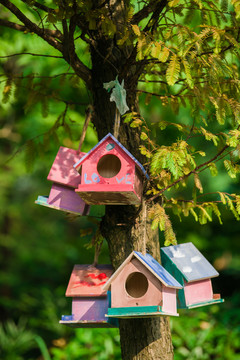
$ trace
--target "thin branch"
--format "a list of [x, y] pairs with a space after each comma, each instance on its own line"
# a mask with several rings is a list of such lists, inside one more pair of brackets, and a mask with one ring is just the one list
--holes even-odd
[[[38, 35], [52, 46], [63, 54], [65, 60], [69, 63], [69, 59], [64, 56], [64, 49], [63, 44], [58, 41], [52, 36], [51, 36], [43, 29], [39, 27], [25, 16], [15, 5], [8, 0], [0, 0], [0, 4], [1, 4], [11, 11], [11, 13], [15, 15], [30, 31]], [[82, 63], [75, 53], [74, 60], [71, 65], [78, 76], [84, 80], [89, 88], [91, 85], [91, 72], [89, 68]]]
[[47, 57], [54, 58], [65, 59], [61, 56], [48, 55], [44, 54], [36, 54], [27, 52], [24, 52], [20, 53], [12, 54], [4, 56], [0, 56], [0, 58], [8, 58], [18, 56], [24, 55], [28, 55], [42, 57]]
[[[2, 26], [14, 29], [15, 30], [23, 32], [29, 32], [29, 28], [25, 26], [3, 19], [0, 19], [0, 26]], [[58, 30], [44, 29], [44, 32], [50, 36], [51, 36], [62, 41], [63, 37], [62, 33]]]
[[228, 147], [229, 149], [229, 145], [225, 145], [215, 156], [206, 162], [201, 164], [196, 167], [191, 171], [188, 173], [182, 176], [178, 179], [169, 185], [164, 188], [165, 189], [160, 190], [158, 194], [154, 195], [152, 198], [148, 199], [148, 203], [149, 202], [154, 200], [167, 190], [189, 177], [190, 175], [195, 173], [202, 168], [205, 167], [212, 162], [214, 162]]
[[157, 0], [153, 0], [152, 2], [151, 0], [149, 4], [145, 6], [135, 14], [132, 18], [132, 24], [137, 24], [142, 20], [146, 18], [147, 18], [148, 15], [153, 12], [155, 7], [159, 1]]
[[55, 14], [55, 9], [50, 8], [44, 5], [39, 3], [36, 1], [32, 2], [30, 6], [29, 2], [26, 0], [20, 0], [23, 2], [27, 4], [27, 5], [32, 7], [33, 6], [48, 13]]
[[9, 10], [32, 32], [33, 32], [42, 38], [46, 41], [52, 46], [56, 49], [62, 52], [62, 44], [58, 42], [55, 38], [39, 27], [25, 16], [15, 5], [8, 0], [0, 0], [0, 4], [1, 4]]

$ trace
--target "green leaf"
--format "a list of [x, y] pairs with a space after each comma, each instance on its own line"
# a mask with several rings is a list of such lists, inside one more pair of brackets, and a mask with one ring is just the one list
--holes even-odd
[[143, 141], [148, 139], [148, 135], [146, 133], [142, 132], [141, 133], [140, 138], [142, 139], [140, 140], [144, 140]]
[[186, 59], [183, 59], [182, 61], [185, 71], [186, 79], [188, 84], [191, 89], [195, 86], [193, 84], [193, 80], [192, 78], [190, 65]]
[[133, 31], [136, 36], [140, 36], [141, 34], [141, 32], [138, 26], [138, 25], [135, 24], [133, 25], [132, 26]]
[[178, 79], [180, 71], [180, 64], [178, 56], [175, 54], [174, 54], [171, 56], [170, 63], [167, 69], [166, 74], [167, 83], [170, 85], [174, 85]]
[[195, 172], [194, 177], [194, 181], [196, 188], [201, 192], [199, 193], [203, 193], [203, 188], [199, 177]]
[[208, 167], [211, 173], [211, 174], [213, 177], [218, 175], [218, 171], [215, 163], [211, 163], [207, 165], [209, 166]]
[[164, 47], [162, 51], [160, 53], [159, 58], [158, 56], [159, 61], [163, 62], [164, 63], [166, 62], [169, 56], [170, 51], [169, 50], [167, 47]]

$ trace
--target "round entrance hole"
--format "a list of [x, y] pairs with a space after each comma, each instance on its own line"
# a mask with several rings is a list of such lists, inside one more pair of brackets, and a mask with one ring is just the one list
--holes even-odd
[[105, 178], [111, 178], [117, 175], [119, 172], [121, 168], [121, 162], [117, 156], [112, 154], [109, 154], [102, 157], [101, 157], [97, 165], [97, 170], [99, 174], [100, 175]]
[[146, 277], [146, 276], [139, 272], [135, 272], [131, 274], [127, 278], [125, 286], [127, 292], [131, 297], [135, 298], [139, 298], [146, 294], [146, 293], [148, 289], [148, 281]]

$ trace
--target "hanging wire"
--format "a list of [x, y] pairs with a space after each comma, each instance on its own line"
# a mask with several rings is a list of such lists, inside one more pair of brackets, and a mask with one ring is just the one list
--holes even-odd
[[92, 117], [93, 110], [93, 106], [91, 105], [89, 105], [86, 111], [85, 121], [84, 124], [80, 139], [78, 149], [79, 154], [81, 151], [82, 145], [84, 141], [86, 134], [87, 129], [89, 124]]
[[119, 134], [120, 122], [120, 113], [118, 109], [116, 108], [115, 114], [114, 125], [113, 134], [116, 139], [118, 139]]

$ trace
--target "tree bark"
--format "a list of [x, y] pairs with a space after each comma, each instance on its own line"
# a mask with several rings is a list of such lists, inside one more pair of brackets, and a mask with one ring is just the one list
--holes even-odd
[[[150, 205], [146, 205], [145, 196], [140, 206], [106, 206], [106, 214], [101, 225], [101, 231], [108, 243], [110, 256], [114, 269], [117, 269], [126, 258], [133, 250], [150, 253], [156, 260], [160, 262], [160, 250], [158, 232], [151, 229], [151, 223], [148, 217], [148, 213], [154, 204]], [[108, 41], [103, 37], [97, 37], [95, 33], [95, 44], [91, 47], [92, 63], [92, 85], [91, 89], [93, 98], [94, 110], [94, 114], [93, 121], [99, 137], [99, 140], [109, 132], [113, 131], [115, 112], [116, 109], [115, 104], [110, 102], [110, 95], [103, 87], [103, 83], [114, 80], [118, 74], [121, 82], [121, 70], [126, 67], [127, 60], [126, 53], [117, 47], [113, 39]], [[168, 360], [173, 359], [173, 348], [171, 339], [171, 335], [168, 317], [162, 316], [156, 318], [132, 319], [120, 319], [119, 324], [120, 336], [122, 355], [123, 360], [141, 360], [145, 359], [154, 360]], [[121, 121], [118, 140], [141, 162], [147, 161], [139, 152], [140, 138], [138, 129], [134, 129], [128, 126]], [[127, 103], [132, 112], [138, 110], [137, 94], [136, 90], [137, 86], [137, 79], [133, 72], [133, 70], [130, 66], [124, 79], [127, 93]], [[146, 190], [146, 180], [144, 187]]]

